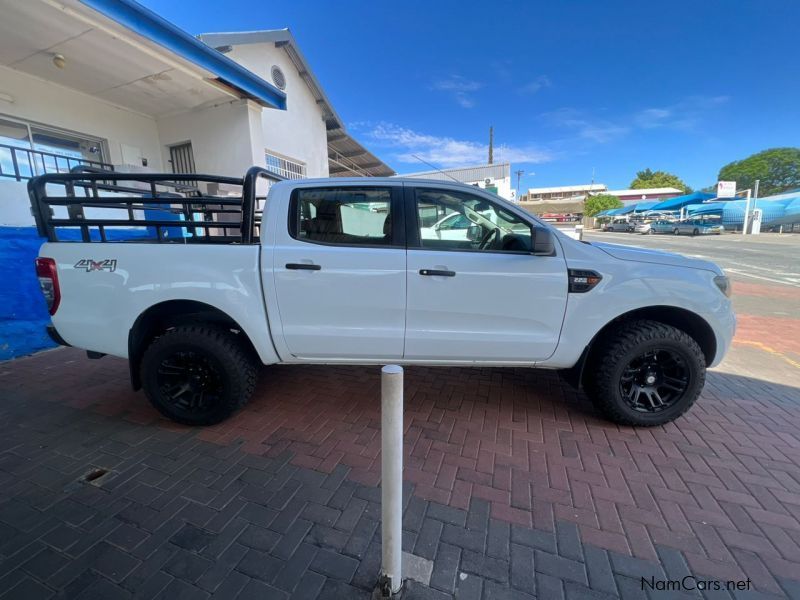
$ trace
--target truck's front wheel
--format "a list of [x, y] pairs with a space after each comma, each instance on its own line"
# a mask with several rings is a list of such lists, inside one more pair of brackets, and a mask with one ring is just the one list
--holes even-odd
[[586, 390], [595, 405], [608, 419], [621, 425], [652, 426], [670, 422], [687, 411], [699, 396], [704, 384], [706, 367], [704, 355], [697, 343], [684, 331], [656, 321], [640, 320], [623, 324], [598, 345], [588, 365]]
[[221, 422], [246, 403], [254, 391], [257, 375], [256, 363], [234, 334], [219, 327], [199, 325], [187, 325], [170, 329], [153, 341], [144, 353], [141, 366], [143, 388], [151, 403], [165, 416], [177, 422], [190, 425], [208, 425]]

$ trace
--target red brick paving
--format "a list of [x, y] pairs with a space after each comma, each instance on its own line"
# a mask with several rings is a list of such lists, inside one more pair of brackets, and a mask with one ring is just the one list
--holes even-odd
[[[800, 572], [800, 391], [794, 387], [771, 384], [741, 376], [711, 372], [701, 399], [687, 416], [662, 428], [644, 429], [620, 428], [599, 419], [583, 397], [546, 372], [524, 370], [419, 368], [406, 370], [405, 477], [416, 484], [415, 493], [424, 498], [466, 509], [472, 496], [491, 502], [491, 516], [515, 524], [553, 531], [556, 519], [577, 523], [583, 542], [655, 562], [657, 544], [682, 550], [694, 571], [714, 577], [735, 579], [745, 573], [764, 591], [779, 590], [772, 574], [798, 579]], [[202, 430], [200, 438], [224, 445], [240, 439], [246, 452], [275, 456], [289, 449], [296, 465], [329, 472], [339, 463], [351, 466], [350, 478], [369, 485], [378, 484], [380, 463], [379, 369], [362, 367], [285, 366], [266, 368], [256, 395], [247, 408], [223, 424]], [[50, 395], [51, 401], [143, 423], [178, 428], [159, 417], [142, 395], [128, 390], [126, 362], [110, 358], [90, 362], [76, 350], [58, 350], [0, 366], [0, 396], [18, 401]]]
[[755, 283], [751, 281], [745, 281], [738, 279], [733, 284], [733, 288], [735, 296], [747, 296], [760, 297], [774, 299], [800, 300], [800, 288], [783, 285], [774, 285]]
[[790, 353], [800, 356], [800, 319], [788, 317], [772, 317], [748, 315], [739, 315], [737, 321], [737, 330], [734, 343], [761, 345], [779, 352]]

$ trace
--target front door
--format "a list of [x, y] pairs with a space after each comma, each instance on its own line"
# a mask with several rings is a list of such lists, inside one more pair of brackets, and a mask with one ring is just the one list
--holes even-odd
[[[568, 283], [565, 261], [558, 246], [553, 256], [532, 256], [532, 230], [529, 222], [482, 195], [441, 187], [410, 187], [406, 184], [406, 203], [408, 219], [407, 300], [406, 338], [404, 358], [408, 360], [516, 363], [531, 363], [548, 358], [556, 349], [566, 306]], [[422, 216], [431, 212], [435, 208], [453, 214], [459, 213], [473, 223], [468, 235], [451, 240], [423, 235]]]
[[291, 197], [288, 224], [278, 228], [273, 255], [274, 282], [283, 340], [288, 352], [296, 359], [361, 359], [378, 361], [403, 358], [406, 298], [406, 258], [402, 195], [402, 187], [400, 183], [386, 186], [348, 185], [318, 187], [304, 186], [294, 190]]

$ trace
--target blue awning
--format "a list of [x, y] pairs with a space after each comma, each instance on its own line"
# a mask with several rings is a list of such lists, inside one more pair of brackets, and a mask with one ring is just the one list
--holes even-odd
[[710, 203], [705, 203], [692, 205], [687, 207], [687, 212], [691, 215], [699, 215], [722, 214], [725, 206], [728, 202], [714, 202]]
[[653, 206], [650, 210], [657, 211], [668, 211], [679, 210], [684, 207], [693, 204], [698, 204], [710, 199], [715, 198], [714, 194], [703, 192], [696, 192], [668, 199]]
[[133, 0], [79, 0], [84, 4], [138, 34], [156, 43], [184, 59], [214, 74], [220, 82], [263, 105], [280, 109], [286, 109], [286, 94], [229, 58], [220, 53]]
[[624, 213], [620, 212], [623, 211], [624, 207], [622, 208], [611, 209], [606, 211], [605, 212], [605, 216], [614, 216], [619, 215]]
[[634, 212], [638, 213], [639, 212], [644, 212], [650, 210], [661, 202], [659, 201], [649, 201], [647, 202], [639, 202], [634, 205]]

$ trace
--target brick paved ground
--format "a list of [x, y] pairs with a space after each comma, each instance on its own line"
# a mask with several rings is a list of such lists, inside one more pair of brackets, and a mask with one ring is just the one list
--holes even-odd
[[[586, 401], [551, 374], [527, 370], [411, 368], [407, 370], [405, 550], [435, 561], [431, 587], [412, 584], [408, 598], [473, 598], [644, 597], [640, 577], [677, 578], [688, 572], [707, 579], [751, 579], [761, 595], [800, 597], [800, 388], [795, 341], [765, 326], [759, 312], [772, 291], [758, 286], [745, 289], [738, 301], [753, 325], [741, 328], [730, 359], [710, 375], [703, 395], [689, 415], [661, 429], [618, 428], [599, 419]], [[160, 419], [141, 394], [129, 391], [125, 361], [108, 358], [90, 362], [77, 350], [57, 350], [0, 366], [0, 598], [196, 598], [364, 598], [375, 581], [379, 557], [379, 374], [377, 368], [273, 367], [265, 370], [256, 399], [236, 417], [214, 428], [182, 428]], [[95, 467], [111, 471], [91, 484], [78, 481]], [[770, 373], [781, 373], [781, 384], [763, 380]]]

